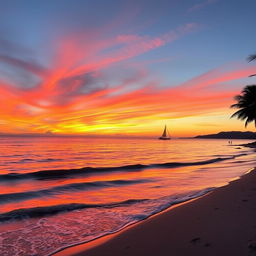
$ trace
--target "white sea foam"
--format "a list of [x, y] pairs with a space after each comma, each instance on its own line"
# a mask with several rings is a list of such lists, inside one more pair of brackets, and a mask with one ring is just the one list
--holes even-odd
[[[50, 255], [58, 251], [67, 247], [89, 241], [102, 236], [116, 232], [128, 225], [138, 222], [171, 206], [203, 195], [212, 190], [214, 188], [209, 188], [201, 191], [193, 191], [189, 193], [169, 196], [132, 203], [122, 204], [116, 206], [102, 207], [98, 207], [87, 209], [76, 210], [48, 217], [38, 219], [32, 218], [18, 222], [16, 227], [12, 222], [12, 228], [7, 228], [10, 223], [4, 224], [9, 231], [0, 231], [0, 255], [7, 256], [30, 255], [36, 255], [41, 256]], [[4, 226], [0, 229], [3, 230]]]

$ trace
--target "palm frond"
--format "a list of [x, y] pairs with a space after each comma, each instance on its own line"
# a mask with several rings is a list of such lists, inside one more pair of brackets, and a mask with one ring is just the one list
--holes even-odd
[[253, 55], [249, 55], [247, 59], [249, 63], [250, 62], [256, 60], [256, 54], [251, 54]]
[[[245, 120], [245, 126], [246, 128], [249, 123], [254, 121], [256, 128], [256, 85], [247, 85], [242, 91], [240, 95], [237, 95], [233, 98], [237, 101], [236, 103], [231, 105], [230, 107], [232, 108], [236, 108], [239, 110], [232, 114], [231, 118], [235, 117], [240, 120]], [[255, 54], [255, 58], [256, 60], [256, 56]]]

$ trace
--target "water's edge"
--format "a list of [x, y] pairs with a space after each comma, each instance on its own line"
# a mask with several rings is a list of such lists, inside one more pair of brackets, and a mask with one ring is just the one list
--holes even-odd
[[[234, 178], [225, 184], [219, 187], [211, 188], [203, 190], [197, 196], [190, 198], [186, 200], [181, 200], [178, 202], [172, 203], [168, 206], [140, 220], [135, 221], [127, 224], [116, 230], [99, 236], [89, 241], [85, 242], [80, 242], [76, 244], [70, 245], [64, 248], [57, 250], [54, 252], [48, 255], [49, 256], [66, 256], [65, 251], [71, 248], [78, 246], [85, 245], [89, 245], [89, 244], [112, 235], [118, 235], [118, 233], [123, 232], [128, 228], [132, 228], [134, 225], [138, 225], [144, 221], [153, 217], [155, 217], [167, 211], [169, 211], [174, 207], [178, 207], [191, 202], [207, 195], [210, 193], [214, 192], [215, 190], [228, 185], [232, 182], [236, 180], [239, 180], [250, 173], [251, 172], [256, 170], [256, 168], [252, 168], [248, 170], [245, 173], [238, 177]], [[83, 247], [83, 251], [85, 250]], [[96, 244], [99, 245], [100, 243]]]
[[202, 193], [194, 197], [192, 197], [186, 200], [179, 200], [179, 202], [174, 202], [172, 203], [168, 206], [158, 211], [157, 211], [150, 215], [142, 219], [138, 220], [134, 220], [134, 221], [127, 224], [126, 224], [118, 229], [104, 234], [94, 238], [92, 240], [84, 242], [80, 242], [76, 244], [70, 245], [64, 248], [57, 250], [54, 252], [48, 255], [49, 256], [55, 255], [58, 256], [58, 253], [67, 249], [73, 247], [83, 244], [88, 244], [94, 241], [107, 236], [119, 233], [119, 232], [124, 230], [125, 229], [134, 225], [136, 225], [148, 219], [164, 212], [171, 209], [173, 206], [177, 206], [176, 207], [185, 203], [189, 203], [189, 202], [200, 198], [214, 191], [218, 187], [214, 188], [206, 189], [208, 191], [203, 190]]

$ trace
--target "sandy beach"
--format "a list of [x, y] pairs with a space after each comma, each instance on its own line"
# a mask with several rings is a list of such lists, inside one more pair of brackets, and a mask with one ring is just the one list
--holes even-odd
[[106, 256], [125, 255], [129, 256], [146, 255], [173, 255], [177, 256], [190, 255], [210, 255], [214, 256], [219, 255], [256, 255], [256, 181], [256, 169], [225, 186], [221, 187], [206, 195], [198, 199], [170, 209], [148, 219], [136, 225], [129, 227], [115, 235], [84, 245], [64, 250], [60, 255], [93, 256]]

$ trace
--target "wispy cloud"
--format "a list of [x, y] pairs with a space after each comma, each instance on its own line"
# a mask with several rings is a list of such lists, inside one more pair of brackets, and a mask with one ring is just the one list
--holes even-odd
[[204, 8], [208, 6], [209, 5], [216, 3], [218, 0], [208, 0], [195, 4], [192, 6], [186, 11], [191, 12], [192, 12], [203, 9]]
[[[141, 124], [142, 120], [160, 120], [164, 118], [178, 118], [210, 113], [219, 109], [227, 108], [232, 102], [233, 96], [238, 93], [238, 89], [230, 88], [225, 88], [225, 83], [246, 77], [250, 74], [253, 67], [243, 68], [225, 71], [222, 69], [215, 69], [192, 79], [175, 87], [163, 89], [158, 81], [150, 82], [143, 82], [144, 75], [138, 72], [137, 76], [121, 81], [117, 86], [113, 87], [100, 88], [97, 90], [72, 96], [71, 89], [74, 85], [71, 81], [67, 82], [63, 89], [58, 86], [50, 93], [46, 97], [41, 90], [42, 97], [31, 97], [35, 91], [23, 91], [12, 86], [1, 84], [0, 98], [5, 108], [0, 110], [1, 118], [8, 121], [9, 125], [15, 127], [14, 124], [18, 124], [30, 131], [37, 131], [44, 132], [48, 130], [65, 133], [77, 133], [85, 131], [90, 132], [106, 132], [125, 131], [127, 126], [132, 125], [135, 127]], [[123, 90], [132, 83], [139, 83], [141, 88], [130, 90]], [[67, 86], [68, 93], [65, 92], [65, 86]], [[94, 78], [88, 78], [89, 81]], [[68, 98], [65, 102], [64, 98]], [[33, 127], [29, 124], [33, 123]]]
[[[64, 133], [100, 132], [104, 133], [127, 131], [126, 127], [134, 127], [133, 133], [141, 123], [151, 120], [160, 120], [164, 118], [177, 118], [209, 112], [229, 106], [233, 96], [237, 93], [237, 89], [231, 88], [227, 90], [223, 88], [227, 82], [245, 77], [252, 73], [253, 67], [237, 67], [227, 70], [221, 68], [210, 71], [174, 87], [163, 87], [160, 80], [152, 77], [143, 62], [138, 63], [134, 58], [171, 43], [199, 29], [201, 25], [194, 23], [189, 23], [157, 36], [151, 36], [136, 34], [118, 34], [107, 37], [102, 37], [103, 31], [99, 30], [83, 32], [57, 38], [54, 45], [55, 49], [47, 67], [17, 52], [15, 58], [8, 49], [0, 54], [1, 65], [8, 65], [8, 68], [20, 69], [26, 73], [37, 77], [36, 82], [30, 87], [14, 82], [11, 78], [0, 81], [0, 99], [2, 107], [0, 111], [2, 131], [11, 132], [45, 132], [50, 131]], [[19, 49], [13, 43], [11, 48]]]

